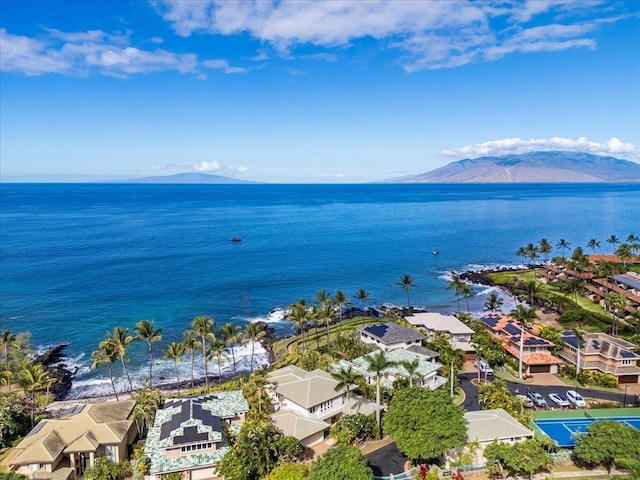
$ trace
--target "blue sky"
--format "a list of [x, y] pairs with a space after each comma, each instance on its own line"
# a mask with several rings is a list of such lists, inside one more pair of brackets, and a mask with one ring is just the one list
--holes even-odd
[[307, 2], [303, 1], [88, 1], [2, 0], [0, 7], [0, 175], [4, 181], [117, 179], [198, 171], [267, 182], [363, 182], [425, 172], [462, 158], [537, 150], [568, 150], [592, 152], [640, 162], [640, 1], [463, 1], [377, 0]]

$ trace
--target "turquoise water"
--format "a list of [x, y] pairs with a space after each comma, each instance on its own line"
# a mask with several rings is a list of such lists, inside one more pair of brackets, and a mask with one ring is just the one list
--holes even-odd
[[[140, 319], [152, 319], [163, 331], [163, 341], [153, 345], [158, 352], [172, 341], [178, 341], [196, 315], [211, 315], [219, 326], [229, 321], [241, 325], [265, 317], [273, 307], [283, 307], [304, 298], [311, 302], [317, 290], [342, 290], [351, 298], [360, 287], [370, 292], [370, 303], [406, 303], [406, 295], [396, 283], [403, 274], [414, 276], [416, 285], [411, 291], [411, 303], [439, 311], [455, 310], [455, 296], [446, 288], [449, 272], [487, 266], [519, 264], [516, 248], [546, 237], [554, 244], [561, 238], [584, 247], [591, 237], [599, 239], [605, 252], [612, 250], [605, 241], [612, 233], [623, 239], [631, 233], [640, 234], [640, 185], [385, 185], [124, 185], [102, 184], [0, 184], [0, 330], [31, 331], [34, 344], [40, 347], [69, 341], [68, 354], [80, 368], [73, 394], [101, 393], [109, 388], [106, 372], [89, 372], [90, 353], [114, 326], [133, 327]], [[131, 351], [131, 366], [137, 382], [145, 379], [145, 345], [137, 344]], [[488, 290], [478, 286], [471, 307], [479, 311]], [[172, 380], [171, 365], [160, 361], [155, 370]], [[272, 323], [280, 334], [291, 332], [288, 322]], [[188, 361], [180, 365], [187, 376]], [[250, 349], [245, 347], [243, 357], [245, 363]], [[230, 242], [235, 235], [243, 241]]]

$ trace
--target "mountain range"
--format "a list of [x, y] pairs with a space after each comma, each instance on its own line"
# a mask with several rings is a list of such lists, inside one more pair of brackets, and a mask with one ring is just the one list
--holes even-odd
[[546, 151], [458, 160], [442, 167], [421, 174], [401, 177], [387, 180], [392, 183], [561, 183], [640, 182], [640, 164], [616, 158], [585, 153], [558, 151]]
[[113, 183], [159, 184], [255, 184], [261, 182], [242, 180], [235, 178], [212, 174], [192, 172], [181, 173], [163, 176], [154, 176], [130, 179], [119, 181]]

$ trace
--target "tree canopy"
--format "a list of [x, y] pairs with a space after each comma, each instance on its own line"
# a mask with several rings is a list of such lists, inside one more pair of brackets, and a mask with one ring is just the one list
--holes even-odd
[[534, 439], [531, 439], [513, 444], [498, 442], [494, 442], [485, 449], [484, 453], [490, 472], [494, 475], [504, 478], [517, 475], [532, 475], [552, 463], [550, 456], [544, 449], [541, 443]]
[[478, 390], [478, 400], [483, 409], [489, 409], [502, 408], [517, 420], [524, 425], [528, 425], [532, 419], [532, 413], [526, 409], [522, 400], [512, 395], [503, 379], [496, 378], [493, 382], [481, 384]]
[[577, 436], [574, 454], [577, 459], [588, 464], [605, 464], [611, 473], [616, 459], [640, 459], [640, 431], [634, 428], [613, 420], [599, 420], [589, 426], [586, 434]]
[[373, 473], [371, 469], [368, 465], [361, 451], [357, 447], [346, 445], [338, 445], [328, 451], [312, 464], [307, 480], [373, 480]]
[[464, 442], [466, 431], [462, 408], [453, 404], [450, 397], [443, 391], [431, 391], [417, 387], [400, 390], [389, 404], [388, 411], [383, 420], [383, 430], [395, 440], [399, 450], [412, 459], [433, 459]]

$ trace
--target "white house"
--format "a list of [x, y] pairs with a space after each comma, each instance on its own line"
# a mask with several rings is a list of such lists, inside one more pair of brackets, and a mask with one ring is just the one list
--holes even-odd
[[425, 329], [431, 338], [436, 332], [442, 332], [448, 335], [451, 343], [454, 348], [462, 350], [467, 354], [473, 354], [475, 350], [471, 343], [472, 336], [475, 332], [468, 326], [454, 316], [431, 312], [420, 312], [404, 318], [412, 325]]
[[405, 327], [393, 322], [386, 322], [388, 323], [377, 324], [361, 327], [357, 329], [360, 334], [360, 339], [363, 343], [375, 345], [383, 351], [388, 351], [399, 348], [407, 348], [413, 345], [420, 345], [425, 336], [413, 329]]
[[286, 435], [292, 435], [299, 439], [304, 445], [309, 447], [323, 440], [327, 431], [344, 413], [361, 413], [368, 414], [375, 411], [375, 404], [351, 393], [350, 407], [346, 401], [346, 388], [335, 389], [339, 382], [330, 374], [319, 369], [309, 372], [296, 366], [287, 366], [269, 373], [269, 380], [273, 387], [275, 398], [275, 411], [272, 418], [276, 426]]

